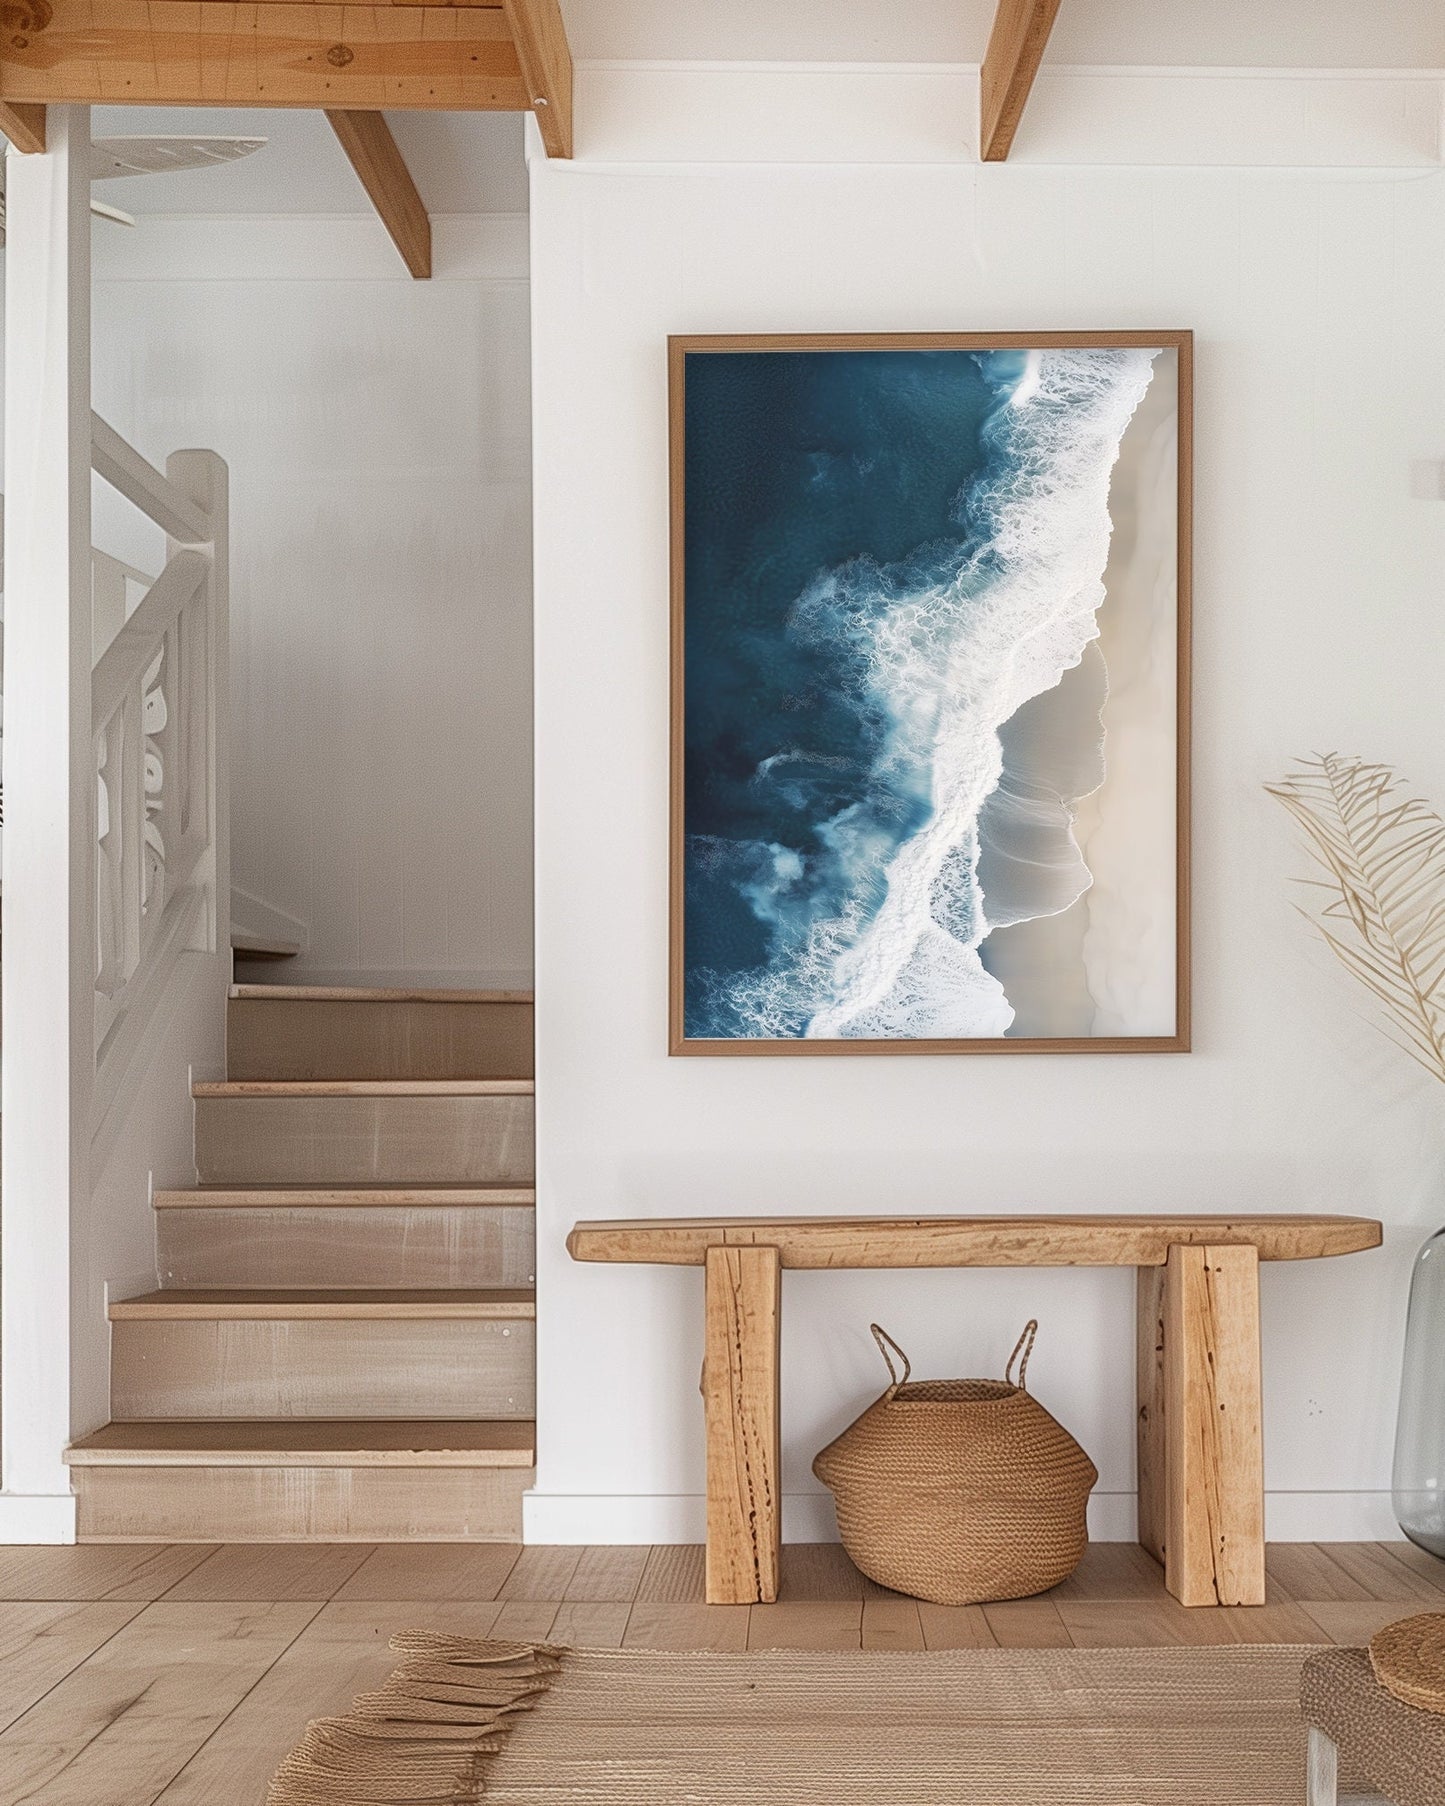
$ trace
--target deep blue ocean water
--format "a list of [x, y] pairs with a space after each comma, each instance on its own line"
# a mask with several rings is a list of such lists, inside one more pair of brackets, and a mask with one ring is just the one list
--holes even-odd
[[[877, 768], [890, 725], [864, 686], [858, 637], [826, 632], [797, 604], [817, 579], [851, 565], [844, 585], [883, 604], [934, 570], [955, 573], [969, 535], [967, 492], [989, 465], [984, 425], [1020, 363], [998, 352], [690, 353], [686, 368], [685, 1017], [690, 1038], [759, 1032], [738, 1014], [737, 999], [795, 962], [811, 923], [851, 913], [861, 926], [881, 904], [890, 855], [931, 813], [925, 773]], [[797, 990], [783, 986], [769, 1027], [775, 1035], [802, 1035], [811, 1011]]]

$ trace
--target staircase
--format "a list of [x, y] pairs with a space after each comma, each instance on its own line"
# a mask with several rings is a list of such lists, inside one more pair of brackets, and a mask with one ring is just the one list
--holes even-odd
[[112, 1303], [111, 1423], [69, 1449], [83, 1541], [520, 1540], [521, 1500], [534, 1466], [534, 1249], [532, 1003], [529, 994], [236, 984], [230, 992], [226, 1081], [194, 1085], [196, 1186], [154, 1195], [160, 1289]]

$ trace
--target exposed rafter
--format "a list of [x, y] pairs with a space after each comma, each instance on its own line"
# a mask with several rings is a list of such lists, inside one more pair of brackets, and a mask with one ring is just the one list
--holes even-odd
[[382, 113], [371, 111], [326, 110], [326, 115], [355, 171], [412, 276], [421, 279], [431, 276], [431, 230], [429, 218], [401, 153]]
[[221, 0], [191, 0], [190, 4], [137, 5], [135, 0], [14, 0], [6, 11], [24, 15], [24, 28], [0, 33], [0, 103], [33, 103], [217, 105], [363, 109], [528, 110], [532, 100], [500, 5], [428, 4], [320, 5], [315, 0], [237, 5]]
[[38, 104], [10, 104], [0, 101], [0, 131], [18, 151], [29, 153], [43, 153], [46, 146], [46, 108]]
[[503, 0], [503, 6], [527, 89], [528, 103], [536, 118], [548, 156], [570, 159], [573, 147], [572, 111], [573, 65], [558, 0]]
[[326, 4], [321, 0], [254, 0], [241, 6], [226, 0], [150, 5], [133, 0], [9, 0], [0, 39], [0, 129], [23, 149], [43, 144], [44, 103], [310, 107], [343, 111], [420, 110], [535, 112], [548, 155], [572, 155], [572, 63], [558, 0], [382, 0], [363, 6]]
[[1001, 161], [1007, 158], [1059, 8], [1060, 0], [999, 0], [980, 75], [980, 153], [983, 161]]

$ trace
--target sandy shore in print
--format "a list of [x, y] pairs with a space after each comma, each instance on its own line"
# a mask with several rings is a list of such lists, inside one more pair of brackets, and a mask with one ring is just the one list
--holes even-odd
[[[1087, 774], [1086, 718], [1096, 706], [1103, 733], [1099, 762], [1103, 781], [1074, 790], [1072, 843], [1093, 881], [1063, 912], [995, 928], [983, 945], [984, 964], [1002, 984], [1016, 1012], [1008, 1036], [1166, 1036], [1175, 1032], [1176, 876], [1175, 872], [1178, 371], [1176, 354], [1166, 350], [1155, 359], [1153, 380], [1123, 436], [1108, 498], [1113, 526], [1097, 640], [1084, 660], [1051, 692], [1028, 705], [1041, 719], [1030, 740], [1047, 733], [1072, 745], [1076, 776]], [[1018, 729], [1017, 719], [1002, 730], [1006, 745]]]

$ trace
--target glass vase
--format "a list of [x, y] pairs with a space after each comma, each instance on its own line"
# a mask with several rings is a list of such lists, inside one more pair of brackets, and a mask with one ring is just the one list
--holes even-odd
[[1411, 1282], [1393, 1472], [1393, 1507], [1400, 1528], [1411, 1541], [1439, 1557], [1445, 1557], [1445, 1228], [1428, 1240], [1417, 1258]]

